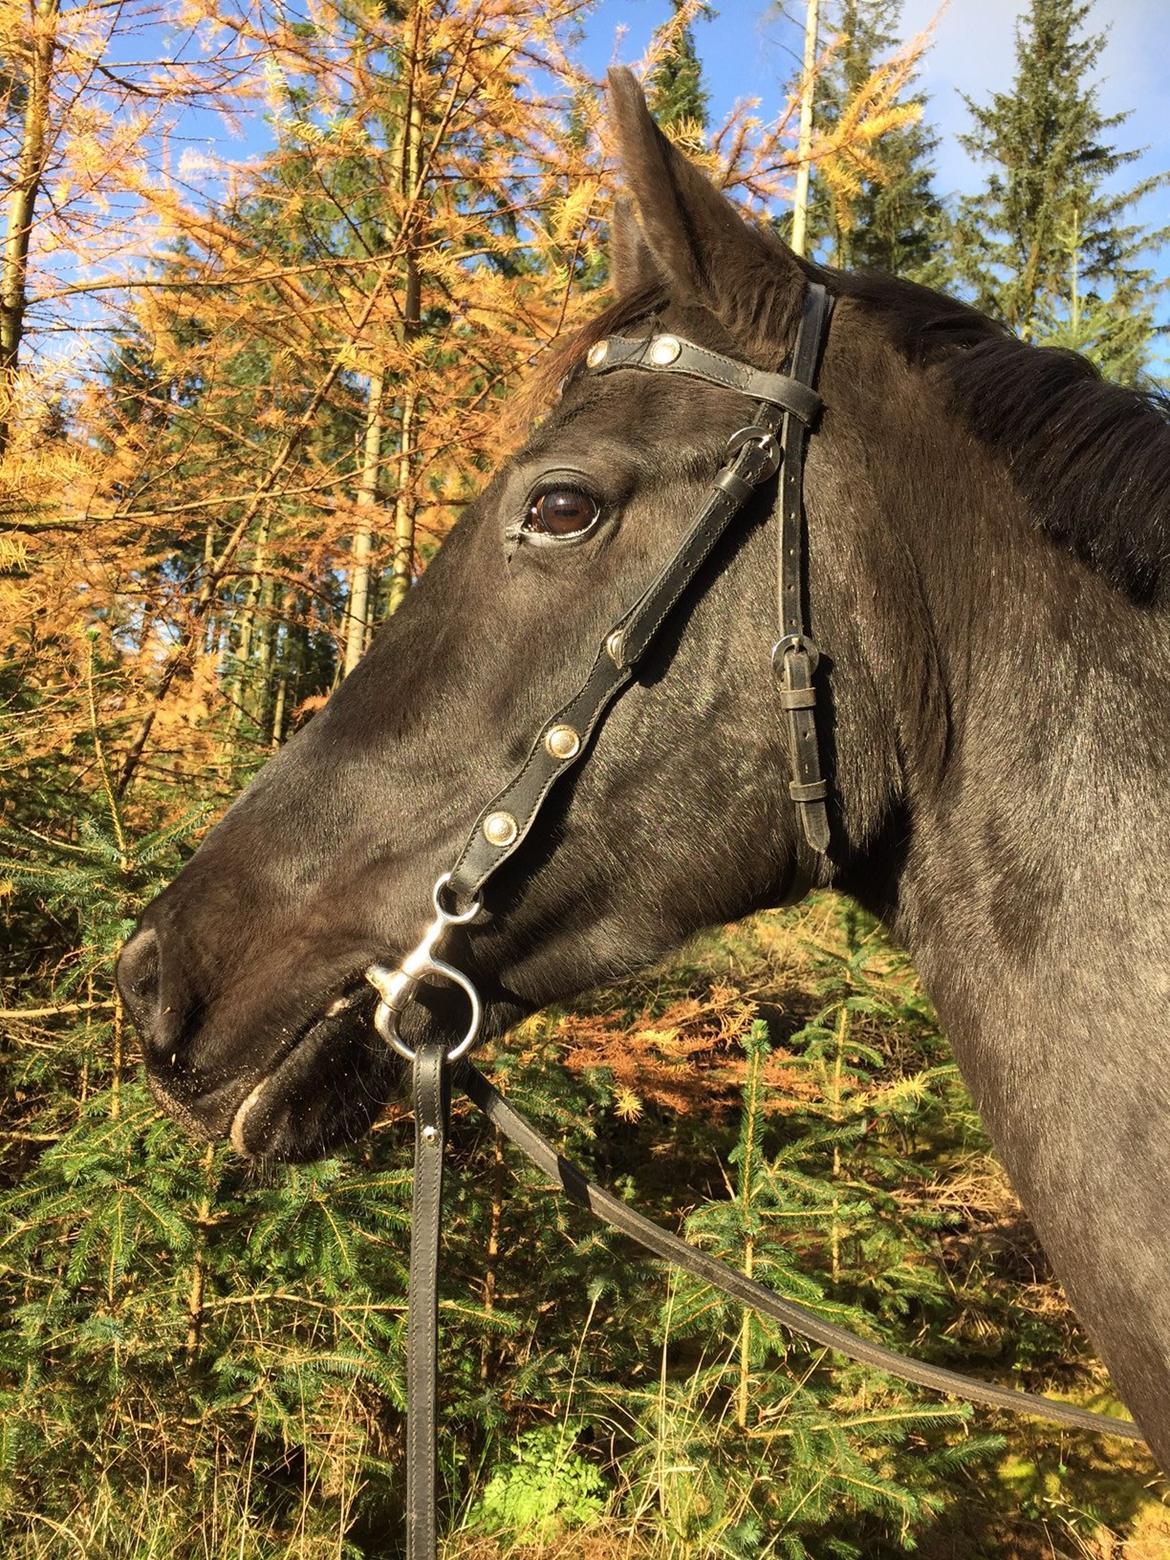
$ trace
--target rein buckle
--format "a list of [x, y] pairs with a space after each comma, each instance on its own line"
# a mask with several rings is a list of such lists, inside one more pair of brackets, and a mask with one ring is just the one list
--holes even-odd
[[814, 641], [807, 635], [800, 633], [790, 633], [777, 640], [771, 650], [771, 662], [774, 672], [780, 673], [788, 656], [794, 654], [805, 654], [809, 662], [809, 675], [815, 672], [820, 658], [820, 652]]

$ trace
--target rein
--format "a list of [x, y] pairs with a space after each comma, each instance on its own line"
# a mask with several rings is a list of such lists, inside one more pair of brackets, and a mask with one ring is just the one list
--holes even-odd
[[[435, 917], [415, 949], [395, 968], [375, 963], [365, 974], [380, 996], [374, 1020], [379, 1035], [411, 1065], [415, 1121], [415, 1149], [407, 1328], [407, 1560], [432, 1560], [435, 1554], [437, 1287], [443, 1168], [451, 1084], [458, 1083], [491, 1123], [570, 1197], [653, 1253], [810, 1341], [904, 1381], [970, 1401], [1140, 1442], [1137, 1425], [915, 1361], [826, 1321], [813, 1311], [783, 1298], [665, 1230], [593, 1182], [565, 1158], [464, 1058], [481, 1033], [483, 1006], [471, 978], [438, 955], [449, 928], [471, 923], [480, 913], [484, 886], [525, 841], [556, 781], [586, 757], [593, 735], [681, 596], [687, 591], [732, 521], [778, 470], [777, 638], [771, 656], [787, 726], [791, 773], [789, 792], [814, 861], [829, 847], [828, 786], [822, 771], [816, 724], [818, 650], [808, 631], [803, 471], [806, 442], [822, 407], [814, 385], [833, 306], [826, 288], [811, 282], [806, 288], [789, 374], [766, 373], [670, 334], [598, 341], [567, 377], [629, 370], [686, 375], [754, 400], [751, 420], [728, 440], [723, 463], [680, 545], [640, 596], [605, 635], [582, 687], [543, 724], [521, 768], [481, 811], [454, 864], [433, 887]], [[429, 1040], [412, 1049], [400, 1033], [400, 1019], [427, 978], [444, 980], [462, 989], [469, 1003], [468, 1027], [455, 1045]], [[781, 902], [797, 903], [813, 879], [798, 861]]]

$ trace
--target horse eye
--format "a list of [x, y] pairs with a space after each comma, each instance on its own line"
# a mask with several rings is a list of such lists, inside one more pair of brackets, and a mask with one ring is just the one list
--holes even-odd
[[529, 508], [524, 528], [528, 531], [560, 537], [568, 537], [588, 530], [598, 518], [599, 506], [592, 496], [580, 490], [568, 488], [553, 488], [535, 498]]

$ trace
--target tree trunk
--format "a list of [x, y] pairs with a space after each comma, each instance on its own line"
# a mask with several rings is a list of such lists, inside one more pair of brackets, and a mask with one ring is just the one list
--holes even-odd
[[[208, 605], [210, 600], [212, 571], [215, 563], [215, 546], [216, 524], [215, 519], [210, 519], [205, 527], [203, 554], [198, 597], [200, 604]], [[205, 653], [210, 654], [214, 651], [219, 630], [215, 614], [208, 610], [204, 627], [203, 642]]]
[[384, 388], [384, 373], [380, 369], [370, 374], [362, 465], [356, 501], [361, 516], [353, 538], [349, 596], [347, 605], [343, 671], [347, 676], [357, 664], [365, 650], [370, 626], [370, 590], [373, 512], [376, 505], [384, 426], [383, 392]]
[[412, 456], [417, 401], [414, 386], [403, 386], [401, 403], [396, 490], [394, 509], [394, 535], [388, 603], [388, 611], [394, 612], [405, 598], [413, 580], [415, 524], [414, 496], [410, 491]]
[[817, 45], [819, 0], [808, 0], [806, 15], [798, 147], [798, 165], [795, 189], [791, 245], [796, 254], [801, 255], [805, 253], [811, 170], [811, 154], [813, 110]]
[[0, 459], [9, 441], [14, 405], [15, 383], [22, 337], [27, 291], [28, 256], [32, 223], [50, 149], [50, 101], [53, 65], [56, 48], [59, 0], [35, 0], [31, 10], [31, 29], [26, 103], [16, 177], [9, 196], [7, 229], [0, 286]]
[[257, 627], [255, 633], [258, 637], [258, 647], [256, 656], [257, 676], [255, 680], [256, 696], [252, 711], [254, 728], [257, 745], [264, 744], [271, 724], [271, 713], [274, 694], [273, 680], [276, 640], [275, 583], [270, 574], [262, 580], [259, 599]]
[[[404, 296], [399, 339], [404, 347], [418, 331], [421, 318], [420, 279], [416, 256], [418, 218], [417, 209], [420, 201], [419, 176], [423, 126], [423, 112], [418, 89], [421, 72], [422, 34], [424, 11], [422, 4], [416, 6], [404, 64], [407, 92], [399, 168], [400, 188], [406, 205], [404, 220], [407, 225], [404, 246]], [[393, 613], [405, 598], [413, 579], [415, 543], [415, 503], [412, 488], [412, 457], [415, 443], [418, 402], [416, 385], [408, 379], [402, 383], [400, 399], [393, 548], [387, 609]]]
[[[256, 629], [257, 610], [260, 600], [262, 583], [267, 563], [267, 549], [269, 533], [269, 517], [266, 511], [262, 516], [257, 529], [252, 571], [250, 576], [246, 595], [237, 615], [238, 633], [230, 726], [234, 737], [233, 748], [238, 749], [240, 731], [247, 706], [251, 684], [250, 665]], [[239, 755], [237, 750], [233, 755], [233, 761]]]
[[278, 680], [275, 696], [270, 741], [270, 747], [274, 752], [282, 744], [287, 696], [288, 680], [287, 675], [282, 674]]

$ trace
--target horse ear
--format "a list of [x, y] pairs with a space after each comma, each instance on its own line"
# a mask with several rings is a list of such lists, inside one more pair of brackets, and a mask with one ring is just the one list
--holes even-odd
[[610, 227], [609, 251], [610, 273], [614, 291], [621, 297], [652, 288], [665, 286], [665, 279], [646, 242], [630, 199], [622, 194], [615, 198]]
[[727, 197], [661, 133], [651, 116], [640, 84], [629, 69], [615, 68], [608, 73], [610, 108], [616, 136], [622, 181], [636, 213], [641, 239], [660, 278], [676, 302], [699, 304], [715, 314], [738, 342], [761, 349], [786, 339], [799, 306], [804, 277], [797, 260], [781, 242], [743, 219]]

